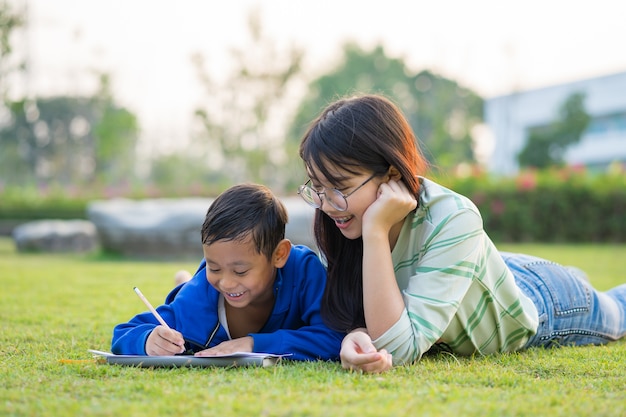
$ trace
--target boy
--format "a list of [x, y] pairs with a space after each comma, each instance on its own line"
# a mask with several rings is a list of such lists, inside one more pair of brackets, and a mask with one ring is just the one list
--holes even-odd
[[128, 322], [117, 325], [113, 331], [112, 352], [117, 354], [170, 355], [192, 352], [197, 356], [207, 356], [237, 352], [265, 352], [277, 354], [293, 354], [288, 358], [296, 360], [337, 360], [344, 334], [331, 330], [324, 325], [320, 313], [320, 302], [326, 279], [325, 269], [317, 255], [306, 246], [292, 246], [291, 242], [284, 238], [287, 215], [286, 209], [267, 187], [254, 184], [244, 184], [231, 187], [219, 196], [208, 209], [201, 232], [204, 257], [192, 280], [176, 287], [157, 310], [172, 329], [160, 325], [150, 312], [139, 314]]

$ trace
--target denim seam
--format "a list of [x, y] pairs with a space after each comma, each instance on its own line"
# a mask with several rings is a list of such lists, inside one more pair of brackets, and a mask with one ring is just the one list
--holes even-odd
[[612, 338], [612, 336], [605, 334], [597, 332], [592, 332], [585, 330], [568, 330], [564, 331], [554, 331], [549, 334], [551, 335], [541, 336], [538, 338], [541, 340], [549, 340], [557, 336], [566, 336], [574, 334], [589, 336], [594, 336], [602, 338], [606, 338], [608, 337]]

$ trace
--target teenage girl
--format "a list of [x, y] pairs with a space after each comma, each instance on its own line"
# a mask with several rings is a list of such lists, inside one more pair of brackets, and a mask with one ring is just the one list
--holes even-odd
[[499, 252], [484, 230], [480, 213], [470, 200], [424, 177], [427, 165], [408, 122], [397, 106], [388, 99], [377, 95], [364, 95], [339, 100], [331, 104], [312, 123], [302, 139], [300, 151], [309, 179], [298, 190], [303, 199], [316, 209], [314, 230], [317, 244], [327, 264], [328, 277], [322, 304], [322, 314], [327, 324], [338, 330], [350, 332], [343, 340], [340, 355], [343, 368], [381, 373], [395, 365], [415, 362], [430, 349], [444, 349], [459, 355], [513, 351], [536, 346], [601, 344], [621, 338], [626, 334], [626, 283], [606, 292], [595, 291], [582, 271], [532, 256]]

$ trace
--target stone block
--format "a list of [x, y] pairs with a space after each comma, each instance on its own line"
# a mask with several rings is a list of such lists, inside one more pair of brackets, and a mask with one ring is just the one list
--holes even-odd
[[[118, 199], [92, 201], [87, 208], [87, 216], [96, 227], [101, 247], [107, 251], [133, 257], [178, 259], [185, 258], [199, 259], [203, 256], [201, 242], [201, 229], [206, 212], [213, 200], [205, 198], [184, 198], [180, 199], [158, 199], [140, 200]], [[288, 210], [289, 222], [286, 228], [286, 236], [295, 244], [303, 244], [315, 248], [312, 229], [314, 210], [297, 197], [293, 198], [281, 199]]]
[[18, 251], [23, 252], [31, 251], [48, 252], [87, 252], [96, 248], [98, 244], [98, 238], [95, 226], [89, 220], [40, 220], [23, 223], [17, 226], [13, 230], [12, 235]]

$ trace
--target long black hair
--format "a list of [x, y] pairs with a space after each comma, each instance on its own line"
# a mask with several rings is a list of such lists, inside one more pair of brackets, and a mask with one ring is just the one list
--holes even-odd
[[[380, 95], [361, 95], [341, 99], [329, 105], [310, 125], [301, 142], [299, 153], [310, 173], [319, 172], [334, 186], [339, 186], [344, 178], [338, 177], [337, 168], [356, 175], [367, 171], [381, 176], [386, 174], [391, 166], [397, 169], [409, 190], [417, 197], [419, 190], [418, 174], [422, 176], [428, 165], [420, 150], [415, 135], [400, 109], [389, 99]], [[328, 266], [328, 277], [322, 301], [322, 316], [328, 326], [341, 331], [346, 331], [366, 326], [363, 308], [363, 291], [362, 278], [363, 246], [362, 237], [352, 240], [345, 237], [326, 214], [317, 208], [315, 216], [314, 233], [317, 245]]]

